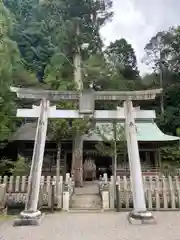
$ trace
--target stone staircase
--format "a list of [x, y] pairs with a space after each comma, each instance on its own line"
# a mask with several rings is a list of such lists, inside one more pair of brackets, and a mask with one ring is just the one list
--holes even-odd
[[75, 188], [75, 191], [73, 195], [72, 196], [70, 204], [70, 212], [101, 212], [101, 207], [102, 203], [101, 202], [101, 198], [99, 194], [98, 182], [84, 182], [84, 184], [83, 188]]

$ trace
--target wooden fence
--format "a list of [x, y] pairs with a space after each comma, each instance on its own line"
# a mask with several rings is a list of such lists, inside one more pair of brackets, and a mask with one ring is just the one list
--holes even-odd
[[[176, 210], [180, 209], [180, 180], [179, 176], [172, 177], [172, 176], [165, 177], [165, 176], [161, 177], [157, 176], [143, 176], [144, 189], [146, 204], [148, 209], [151, 210], [172, 210], [172, 209]], [[118, 188], [117, 197], [119, 197], [119, 208], [123, 210], [124, 209], [129, 209], [133, 208], [133, 202], [132, 189], [131, 178], [127, 178], [126, 176], [122, 177], [117, 177], [116, 186], [117, 184]], [[109, 207], [114, 209], [115, 205], [115, 193], [114, 180], [112, 176], [110, 182], [108, 182], [109, 200]]]
[[[180, 177], [178, 176], [173, 177], [171, 176], [166, 177], [152, 176], [144, 176], [143, 179], [145, 196], [147, 208], [150, 210], [180, 210]], [[128, 210], [133, 208], [132, 186], [131, 182], [131, 178], [125, 177], [118, 177], [116, 182], [118, 190], [119, 201], [115, 201], [115, 182], [112, 176], [110, 181], [107, 180], [107, 177], [102, 181], [100, 187], [100, 191], [105, 201], [104, 208], [109, 209], [107, 208], [114, 209], [115, 207], [115, 202], [119, 202], [119, 208], [122, 210]], [[2, 199], [3, 189], [1, 185], [5, 186], [5, 197], [6, 203], [11, 204], [20, 204], [25, 203], [27, 191], [28, 181], [28, 177], [24, 176], [10, 177], [4, 176], [6, 177], [0, 177], [0, 200]], [[64, 192], [68, 192], [70, 197], [73, 192], [73, 184], [69, 174], [66, 174], [66, 179], [64, 183], [61, 176], [59, 183], [55, 185], [55, 193], [53, 201], [54, 205], [59, 205], [59, 208], [62, 208], [63, 204], [63, 200]], [[47, 176], [47, 177], [41, 176], [41, 183], [40, 196], [41, 205], [51, 207], [52, 201], [52, 181], [56, 181], [56, 177]]]
[[[56, 176], [50, 177], [52, 176], [46, 176], [48, 177], [42, 176], [41, 179], [40, 192], [39, 203], [42, 207], [43, 206], [51, 207], [52, 203], [52, 182], [54, 182], [55, 183], [54, 190], [55, 195], [54, 193], [53, 203], [59, 207], [57, 208], [62, 208], [62, 200], [63, 196], [64, 186], [66, 184], [67, 188], [70, 193], [71, 194], [73, 190], [72, 188], [73, 186], [72, 181], [69, 175], [70, 174], [66, 174], [66, 178], [65, 182], [63, 182], [63, 178], [61, 175], [58, 184], [56, 184], [56, 180]], [[25, 176], [20, 176], [12, 177], [14, 176], [9, 177], [5, 176], [4, 177], [0, 176], [0, 186], [4, 186], [2, 187], [5, 188], [5, 194], [4, 198], [7, 205], [14, 205], [25, 204], [28, 186], [29, 177]], [[1, 191], [2, 188], [0, 188], [0, 195], [2, 195], [3, 190]], [[2, 199], [2, 196], [0, 196], [0, 199]]]

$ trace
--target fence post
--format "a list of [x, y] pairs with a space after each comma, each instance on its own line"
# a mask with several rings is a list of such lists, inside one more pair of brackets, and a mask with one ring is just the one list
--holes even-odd
[[[119, 199], [120, 209], [121, 207], [121, 180], [120, 176], [117, 176], [116, 183], [117, 184], [119, 185]], [[117, 202], [114, 203], [117, 205]], [[116, 205], [116, 207], [117, 207], [117, 206]]]
[[159, 176], [156, 176], [156, 186], [155, 190], [156, 202], [156, 210], [159, 210], [160, 208], [160, 202], [159, 189]]
[[105, 210], [109, 209], [109, 195], [108, 188], [108, 184], [106, 184], [108, 183], [104, 184], [102, 191], [102, 204], [103, 210]]
[[57, 185], [57, 209], [62, 209], [62, 200], [63, 186], [63, 176], [60, 176], [59, 181]]
[[2, 209], [3, 211], [5, 209], [6, 195], [6, 185], [4, 184], [0, 184], [0, 213]]
[[10, 194], [13, 190], [13, 186], [14, 178], [13, 176], [10, 176], [9, 181], [8, 191]]
[[165, 176], [162, 176], [162, 185], [163, 199], [163, 207], [164, 209], [168, 209], [168, 204], [167, 193], [167, 189], [166, 180]]
[[15, 192], [19, 192], [20, 190], [20, 176], [16, 176], [15, 187]]
[[26, 176], [22, 176], [21, 188], [21, 192], [25, 192], [26, 190], [26, 181], [27, 177]]
[[64, 211], [68, 211], [69, 209], [70, 194], [69, 191], [69, 184], [70, 174], [68, 173], [66, 173], [66, 177], [63, 191], [63, 209]]
[[5, 188], [7, 188], [8, 182], [8, 177], [6, 176], [4, 176], [3, 180], [3, 184], [5, 184]]
[[147, 206], [149, 210], [152, 210], [153, 206], [152, 199], [153, 188], [152, 183], [153, 185], [152, 180], [152, 176], [147, 177], [149, 178], [149, 186], [147, 190], [147, 196], [148, 202], [148, 206]]
[[52, 181], [51, 190], [51, 212], [54, 212], [54, 207], [55, 193], [55, 181]]
[[[123, 176], [123, 184], [124, 194], [125, 208], [127, 208], [128, 210], [129, 206], [129, 198], [130, 196], [129, 195], [127, 181], [127, 177], [125, 176]], [[130, 190], [131, 188], [131, 180], [130, 182]]]
[[47, 176], [46, 185], [46, 189], [48, 197], [48, 207], [51, 208], [51, 196], [52, 192], [51, 185], [51, 176]]
[[175, 176], [175, 180], [177, 195], [177, 208], [180, 208], [180, 190], [179, 181], [179, 177], [177, 176]]
[[170, 197], [171, 204], [171, 208], [174, 209], [176, 208], [175, 203], [175, 197], [173, 184], [172, 177], [170, 176], [168, 176], [169, 183]]
[[44, 198], [43, 197], [44, 193], [44, 189], [42, 183], [40, 185], [39, 197], [38, 204], [38, 208], [41, 209], [43, 205], [43, 202]]
[[115, 208], [115, 204], [114, 189], [114, 176], [111, 176], [111, 178], [109, 184], [109, 197], [110, 209], [114, 209]]
[[120, 182], [119, 185], [117, 182], [116, 184], [116, 203], [117, 207], [116, 205], [117, 212], [120, 212]]

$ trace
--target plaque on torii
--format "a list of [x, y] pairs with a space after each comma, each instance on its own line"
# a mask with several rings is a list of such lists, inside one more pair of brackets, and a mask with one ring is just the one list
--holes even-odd
[[[133, 109], [132, 101], [147, 100], [155, 99], [156, 95], [161, 93], [162, 89], [147, 90], [139, 91], [126, 91], [122, 92], [114, 91], [99, 91], [85, 90], [81, 92], [73, 91], [62, 91], [64, 92], [57, 91], [20, 88], [11, 87], [11, 91], [16, 93], [18, 98], [35, 99], [41, 100], [39, 107], [34, 105], [32, 109], [17, 109], [17, 117], [21, 117], [38, 118], [38, 122], [37, 127], [33, 155], [28, 188], [27, 199], [25, 209], [20, 215], [20, 219], [15, 220], [15, 225], [21, 225], [25, 220], [25, 224], [38, 221], [39, 217], [41, 216], [41, 212], [37, 210], [39, 194], [40, 184], [46, 137], [48, 118], [73, 118], [82, 119], [87, 116], [91, 119], [95, 119], [96, 121], [100, 121], [125, 120], [125, 125], [128, 152], [129, 162], [132, 181], [132, 186], [134, 210], [131, 214], [131, 218], [135, 217], [140, 219], [145, 218], [152, 218], [151, 213], [147, 212], [144, 195], [141, 169], [138, 145], [136, 134], [135, 119], [153, 118], [152, 112], [148, 111], [144, 114], [139, 108]], [[116, 110], [95, 110], [95, 100], [102, 101], [124, 101], [124, 107]], [[59, 109], [57, 110], [55, 106], [50, 106], [50, 102], [57, 102], [62, 100], [69, 101], [79, 101], [79, 110], [69, 110]]]

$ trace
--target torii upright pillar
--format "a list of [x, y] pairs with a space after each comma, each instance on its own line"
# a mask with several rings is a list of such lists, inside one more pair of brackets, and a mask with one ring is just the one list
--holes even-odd
[[38, 205], [39, 194], [40, 188], [40, 183], [44, 153], [46, 138], [48, 119], [49, 105], [49, 101], [45, 98], [41, 100], [40, 107], [35, 107], [34, 110], [39, 114], [36, 132], [34, 147], [31, 167], [29, 179], [28, 184], [28, 188], [27, 197], [25, 205], [25, 209], [24, 211], [20, 213], [20, 218], [15, 219], [14, 224], [14, 226], [25, 225], [38, 225], [41, 218], [41, 212], [37, 209]]
[[133, 106], [132, 101], [128, 100], [127, 99], [124, 103], [125, 121], [125, 128], [127, 144], [128, 152], [129, 164], [130, 168], [132, 189], [133, 199], [133, 211], [131, 212], [130, 213], [128, 218], [130, 223], [133, 223], [137, 221], [141, 221], [141, 223], [146, 223], [148, 222], [155, 223], [155, 220], [151, 212], [148, 212], [146, 207], [144, 191], [141, 166], [140, 160], [138, 143], [137, 138], [135, 120], [135, 116], [133, 116], [137, 113], [133, 110]]

